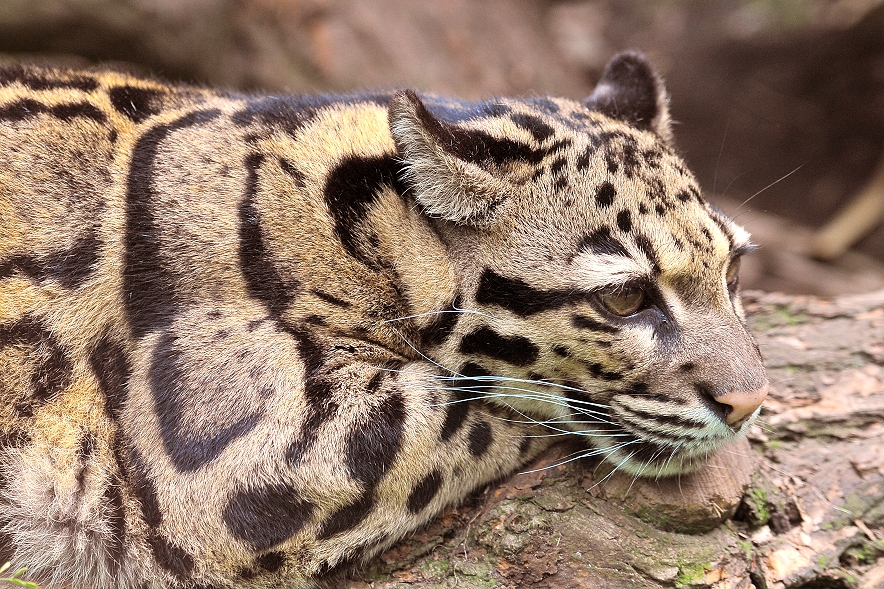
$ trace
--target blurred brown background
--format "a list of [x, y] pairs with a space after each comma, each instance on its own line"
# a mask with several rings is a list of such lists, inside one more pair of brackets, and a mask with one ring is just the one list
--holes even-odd
[[1, 0], [0, 5], [0, 60], [90, 66], [102, 62], [162, 78], [240, 89], [291, 93], [336, 91], [370, 87], [408, 87], [469, 98], [497, 95], [559, 94], [579, 98], [588, 95], [608, 58], [619, 49], [636, 48], [645, 51], [664, 75], [671, 94], [677, 144], [701, 182], [708, 198], [738, 218], [764, 247], [746, 266], [743, 283], [750, 287], [826, 295], [884, 289], [884, 225], [880, 224], [847, 254], [828, 264], [806, 256], [811, 232], [832, 217], [869, 181], [884, 152], [884, 0], [432, 0]]

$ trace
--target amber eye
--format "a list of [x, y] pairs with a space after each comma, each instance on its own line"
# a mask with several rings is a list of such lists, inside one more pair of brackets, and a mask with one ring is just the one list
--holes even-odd
[[601, 294], [599, 298], [601, 302], [607, 310], [613, 314], [624, 317], [634, 314], [643, 308], [645, 304], [646, 295], [643, 289], [636, 287], [626, 287], [621, 289]]
[[740, 264], [740, 258], [738, 257], [731, 261], [726, 272], [726, 281], [728, 289], [732, 292], [736, 290], [738, 283]]

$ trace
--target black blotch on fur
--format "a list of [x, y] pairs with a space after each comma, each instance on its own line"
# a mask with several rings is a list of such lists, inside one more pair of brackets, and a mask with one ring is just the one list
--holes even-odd
[[115, 420], [118, 420], [127, 395], [127, 388], [131, 367], [126, 353], [121, 343], [113, 338], [108, 334], [104, 334], [96, 343], [89, 355], [89, 364], [98, 381], [101, 392], [104, 396], [105, 402], [105, 410], [108, 416]]
[[43, 114], [47, 114], [66, 122], [76, 117], [87, 118], [99, 123], [106, 123], [106, 115], [91, 103], [83, 102], [65, 103], [51, 107], [30, 98], [26, 98], [8, 104], [0, 108], [0, 121], [16, 122], [26, 120]]
[[[150, 529], [157, 529], [163, 521], [163, 514], [159, 502], [156, 486], [147, 474], [147, 466], [136, 449], [129, 449], [126, 472], [135, 495], [139, 500], [144, 521]], [[122, 455], [125, 451], [119, 445], [115, 448], [117, 461], [121, 466], [125, 463]]]
[[164, 93], [157, 89], [140, 88], [126, 85], [110, 88], [109, 93], [109, 98], [114, 109], [123, 114], [136, 123], [140, 123], [159, 112], [157, 101]]
[[193, 557], [180, 547], [172, 543], [166, 538], [154, 533], [147, 536], [147, 540], [151, 548], [157, 563], [164, 569], [168, 571], [181, 581], [185, 581], [191, 577], [194, 566], [194, 562]]
[[512, 114], [510, 119], [518, 126], [530, 132], [537, 142], [542, 142], [554, 134], [554, 129], [538, 117], [526, 114]]
[[647, 207], [644, 203], [639, 203], [638, 208], [640, 214], [644, 215], [648, 213], [649, 211]]
[[95, 235], [94, 230], [90, 230], [87, 234], [76, 241], [70, 249], [58, 251], [45, 256], [25, 255], [15, 255], [0, 262], [0, 279], [11, 277], [18, 271], [34, 281], [53, 280], [65, 288], [72, 289], [80, 287], [92, 273], [99, 259], [100, 242]]
[[368, 516], [374, 506], [375, 502], [374, 497], [372, 492], [364, 492], [355, 502], [345, 505], [333, 513], [323, 522], [317, 537], [319, 539], [326, 539], [336, 534], [349, 530], [358, 525]]
[[603, 323], [585, 316], [576, 314], [572, 316], [572, 325], [577, 328], [605, 333], [614, 334], [620, 331], [619, 327]]
[[559, 157], [550, 164], [550, 174], [555, 175], [563, 170], [567, 164], [567, 159], [564, 157]]
[[578, 251], [591, 251], [596, 254], [619, 255], [629, 258], [629, 254], [622, 242], [612, 235], [610, 227], [604, 225], [586, 235], [578, 246]]
[[303, 422], [300, 429], [299, 437], [291, 443], [286, 453], [286, 460], [289, 465], [296, 467], [314, 442], [321, 426], [336, 414], [338, 406], [331, 398], [331, 391], [338, 385], [335, 381], [328, 378], [322, 371], [325, 361], [323, 348], [309, 333], [286, 324], [285, 330], [292, 335], [297, 343], [299, 355], [305, 364], [304, 393], [306, 408]]
[[73, 365], [67, 353], [45, 323], [32, 315], [26, 315], [13, 322], [0, 325], [0, 350], [7, 347], [26, 348], [31, 371], [30, 376], [31, 391], [27, 399], [20, 399], [14, 403], [12, 408], [22, 417], [31, 417], [34, 411], [65, 391], [70, 384], [72, 377]]
[[419, 330], [421, 346], [424, 349], [437, 346], [445, 342], [451, 334], [459, 319], [461, 313], [455, 309], [460, 308], [461, 302], [460, 296], [457, 296], [449, 307], [443, 310], [434, 316], [430, 323]]
[[532, 444], [532, 438], [529, 436], [524, 436], [521, 441], [518, 452], [520, 456], [524, 456], [531, 448]]
[[377, 201], [382, 186], [390, 186], [400, 195], [405, 193], [406, 187], [399, 181], [402, 165], [393, 156], [377, 157], [359, 157], [353, 156], [344, 159], [330, 172], [325, 187], [324, 196], [329, 212], [333, 216], [335, 231], [347, 253], [370, 268], [378, 268], [377, 260], [367, 249], [371, 245], [364, 243], [361, 225], [373, 204]]
[[443, 482], [442, 474], [437, 470], [433, 470], [419, 481], [412, 490], [407, 498], [406, 505], [409, 511], [416, 514], [423, 510], [437, 494]]
[[623, 379], [623, 374], [619, 372], [605, 370], [602, 364], [595, 362], [584, 362], [592, 375], [597, 378], [607, 381], [614, 381]]
[[234, 537], [247, 543], [256, 551], [267, 551], [297, 534], [310, 519], [315, 511], [315, 505], [299, 496], [296, 490], [288, 485], [277, 483], [250, 489], [238, 491], [224, 508], [223, 517], [228, 528]]
[[264, 155], [255, 153], [247, 156], [245, 162], [247, 177], [244, 197], [239, 206], [239, 254], [240, 268], [245, 278], [249, 295], [265, 303], [271, 316], [278, 319], [289, 305], [299, 285], [292, 280], [285, 280], [273, 263], [271, 255], [262, 233], [260, 214], [255, 200], [258, 192], [258, 172], [264, 159]]
[[584, 152], [579, 155], [575, 163], [576, 170], [582, 171], [588, 168], [591, 160], [591, 156], [592, 152], [590, 148], [587, 148]]
[[525, 317], [541, 312], [558, 309], [585, 297], [581, 295], [563, 291], [551, 291], [536, 289], [519, 278], [510, 278], [499, 275], [493, 269], [487, 268], [483, 271], [475, 297], [477, 303], [499, 306], [521, 317]]
[[493, 441], [493, 434], [490, 426], [485, 420], [477, 420], [472, 425], [468, 436], [470, 453], [476, 458], [480, 458], [487, 450], [490, 445]]
[[482, 327], [463, 337], [459, 347], [460, 352], [466, 354], [478, 354], [497, 359], [513, 365], [522, 367], [530, 365], [538, 359], [540, 349], [532, 341], [525, 337], [516, 335], [512, 336], [504, 336], [487, 327]]
[[286, 558], [284, 552], [272, 551], [257, 557], [254, 562], [255, 567], [263, 570], [269, 573], [275, 573], [285, 564]]
[[404, 398], [401, 393], [396, 392], [391, 394], [366, 418], [366, 422], [355, 426], [349, 433], [345, 463], [352, 477], [363, 484], [367, 488], [373, 488], [390, 468], [400, 448], [406, 414]]
[[661, 270], [659, 259], [649, 238], [641, 233], [636, 233], [633, 237], [634, 242], [639, 249], [651, 263], [653, 272], [656, 274], [660, 274]]
[[[156, 344], [148, 374], [155, 412], [159, 422], [162, 442], [173, 464], [179, 471], [190, 472], [197, 470], [216, 458], [229, 444], [252, 431], [257, 425], [263, 413], [262, 403], [252, 406], [257, 398], [264, 400], [273, 394], [271, 389], [254, 390], [239, 398], [244, 393], [225, 390], [211, 389], [211, 384], [204, 382], [189, 382], [182, 354], [175, 337], [165, 332]], [[219, 415], [202, 415], [198, 422], [193, 415], [196, 410], [188, 407], [189, 403], [202, 395], [209, 395], [216, 401], [211, 405], [201, 404], [198, 410], [202, 412], [215, 409]], [[226, 423], [224, 427], [200, 426], [204, 418], [207, 423]]]
[[155, 161], [159, 147], [171, 133], [191, 126], [205, 124], [219, 116], [220, 110], [191, 112], [170, 123], [158, 125], [146, 131], [138, 140], [133, 148], [127, 183], [124, 240], [123, 297], [126, 314], [134, 338], [139, 339], [151, 330], [164, 327], [170, 322], [181, 306], [176, 303], [175, 286], [177, 281], [168, 268], [164, 258], [157, 218], [163, 214], [153, 208], [157, 199], [153, 182], [155, 177]]
[[622, 232], [627, 233], [631, 232], [632, 226], [631, 214], [629, 210], [623, 209], [618, 213], [617, 218], [617, 223], [618, 227]]
[[257, 125], [271, 129], [277, 129], [293, 134], [314, 118], [319, 110], [327, 106], [342, 102], [350, 104], [364, 102], [386, 105], [392, 97], [389, 93], [366, 93], [350, 95], [312, 95], [290, 96], [261, 96], [249, 99], [245, 108], [235, 113], [232, 117], [233, 123], [241, 127]]
[[319, 289], [312, 289], [311, 292], [316, 296], [322, 300], [328, 303], [341, 308], [348, 308], [352, 306], [350, 302], [339, 298], [326, 292]]
[[11, 65], [0, 68], [0, 86], [8, 86], [16, 81], [34, 91], [39, 91], [66, 88], [79, 90], [87, 92], [93, 91], [99, 87], [96, 79], [85, 76], [76, 75], [65, 78], [53, 78], [45, 76], [42, 72], [37, 71], [18, 65]]
[[364, 423], [356, 424], [348, 435], [345, 463], [352, 478], [362, 484], [363, 492], [358, 500], [341, 508], [324, 521], [318, 537], [323, 539], [353, 528], [363, 521], [374, 506], [374, 494], [376, 486], [391, 467], [401, 446], [401, 439], [406, 415], [404, 399], [400, 393], [396, 392], [389, 395], [371, 414]]
[[613, 203], [617, 193], [616, 188], [609, 181], [605, 181], [596, 189], [596, 201], [598, 205], [604, 208], [609, 207]]
[[[474, 393], [467, 391], [452, 390], [445, 410], [445, 418], [440, 433], [441, 441], [446, 442], [461, 428], [469, 413], [471, 401], [466, 400], [480, 395], [480, 392]], [[473, 386], [483, 381], [472, 381], [472, 377], [488, 377], [492, 374], [475, 363], [469, 362], [462, 367], [459, 372], [464, 376], [452, 382], [452, 388], [463, 388]], [[487, 390], [487, 386], [483, 386], [482, 390]]]
[[685, 190], [681, 190], [676, 194], [676, 198], [681, 201], [684, 202], [688, 202], [692, 197], [690, 193]]

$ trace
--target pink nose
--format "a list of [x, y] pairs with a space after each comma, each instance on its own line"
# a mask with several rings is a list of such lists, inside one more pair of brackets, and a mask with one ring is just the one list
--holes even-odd
[[726, 416], [726, 423], [731, 426], [739, 426], [749, 418], [762, 403], [768, 394], [769, 384], [766, 380], [763, 386], [756, 390], [747, 392], [743, 391], [732, 391], [715, 397], [715, 401], [721, 404], [731, 407]]

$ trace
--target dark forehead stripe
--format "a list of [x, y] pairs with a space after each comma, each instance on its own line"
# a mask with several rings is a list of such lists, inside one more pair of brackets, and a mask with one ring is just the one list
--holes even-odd
[[578, 246], [578, 252], [585, 251], [590, 251], [596, 254], [619, 255], [625, 257], [630, 257], [629, 253], [626, 249], [622, 242], [612, 235], [610, 227], [606, 225], [603, 225], [586, 235]]
[[16, 273], [20, 273], [37, 282], [51, 280], [56, 282], [65, 288], [72, 289], [80, 287], [91, 275], [98, 262], [101, 243], [98, 239], [93, 228], [76, 240], [70, 249], [60, 250], [44, 256], [29, 254], [14, 255], [4, 260], [0, 260], [0, 279], [11, 277]]
[[487, 327], [482, 327], [464, 336], [461, 341], [459, 349], [463, 354], [477, 354], [500, 360], [513, 365], [521, 367], [527, 366], [535, 362], [539, 355], [539, 348], [527, 338], [520, 336], [504, 336]]
[[7, 86], [13, 83], [17, 82], [35, 91], [40, 91], [64, 88], [73, 89], [89, 92], [97, 89], [98, 83], [96, 79], [81, 75], [75, 75], [52, 77], [46, 73], [33, 71], [17, 64], [0, 68], [0, 86]]
[[173, 132], [193, 126], [206, 124], [220, 115], [218, 110], [192, 112], [170, 123], [156, 126], [146, 131], [138, 140], [132, 150], [132, 158], [127, 179], [123, 282], [125, 311], [133, 336], [137, 339], [142, 337], [151, 329], [167, 325], [179, 308], [175, 301], [175, 290], [176, 280], [164, 263], [157, 218], [163, 214], [154, 210], [156, 195], [153, 181], [156, 173], [155, 162], [160, 145]]
[[485, 305], [494, 305], [499, 306], [521, 317], [526, 317], [537, 313], [557, 309], [584, 299], [584, 295], [563, 291], [535, 289], [521, 279], [501, 276], [491, 269], [487, 268], [483, 271], [475, 297], [477, 303]]
[[244, 197], [239, 206], [239, 245], [238, 252], [241, 271], [245, 279], [249, 295], [265, 303], [271, 316], [278, 319], [290, 304], [299, 285], [294, 279], [285, 280], [274, 264], [261, 229], [261, 219], [256, 200], [259, 188], [259, 171], [264, 159], [264, 155], [255, 153], [247, 156], [245, 160], [247, 175]]
[[399, 181], [403, 166], [393, 156], [375, 157], [351, 156], [340, 162], [329, 174], [324, 191], [324, 196], [328, 210], [334, 221], [335, 231], [346, 253], [373, 269], [378, 264], [366, 252], [362, 243], [364, 232], [361, 226], [373, 204], [377, 201], [381, 190], [385, 186], [392, 187], [400, 196], [406, 193], [406, 186]]
[[632, 225], [631, 212], [627, 209], [622, 209], [617, 215], [617, 225], [620, 230], [625, 233], [629, 233], [632, 229]]
[[660, 274], [661, 270], [658, 256], [649, 238], [642, 233], [634, 233], [633, 238], [634, 242], [639, 249], [651, 263], [654, 274]]
[[298, 533], [313, 515], [316, 505], [302, 498], [294, 487], [281, 483], [267, 485], [244, 489], [235, 493], [224, 508], [223, 518], [232, 535], [236, 538], [247, 543], [256, 551], [267, 551]]
[[159, 100], [164, 94], [163, 90], [155, 89], [139, 88], [127, 85], [112, 87], [108, 92], [111, 103], [115, 110], [123, 114], [134, 122], [140, 123], [159, 112], [160, 108]]
[[530, 132], [535, 140], [540, 143], [550, 137], [554, 134], [554, 129], [540, 118], [536, 116], [527, 114], [513, 114], [509, 117], [516, 125]]
[[0, 121], [6, 121], [15, 122], [33, 118], [42, 114], [47, 114], [66, 122], [76, 117], [80, 117], [90, 119], [98, 123], [106, 123], [106, 117], [104, 113], [89, 102], [77, 102], [55, 105], [51, 107], [30, 98], [26, 98], [0, 107]]
[[67, 389], [71, 382], [73, 370], [73, 364], [67, 352], [46, 324], [40, 319], [31, 315], [26, 315], [13, 322], [0, 325], [0, 350], [9, 347], [26, 349], [30, 368], [31, 393], [27, 399], [21, 399], [15, 403], [12, 408], [23, 417], [31, 416], [36, 409], [44, 405]]

